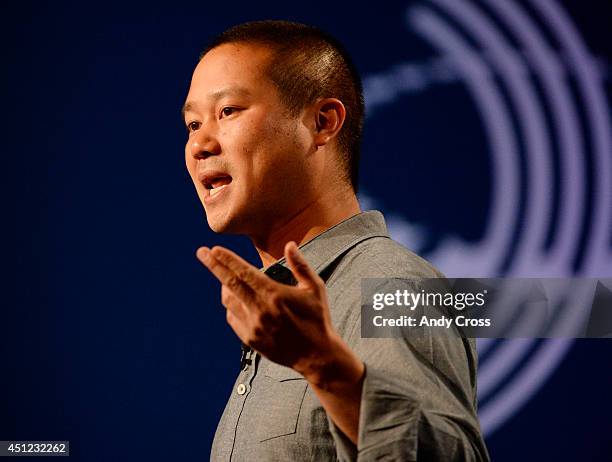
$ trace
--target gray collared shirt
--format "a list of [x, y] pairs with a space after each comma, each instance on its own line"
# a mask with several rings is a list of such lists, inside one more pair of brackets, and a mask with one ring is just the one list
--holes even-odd
[[[341, 336], [364, 362], [366, 369], [361, 400], [358, 444], [354, 445], [335, 425], [327, 415], [307, 381], [294, 370], [274, 363], [254, 351], [249, 353], [238, 376], [216, 431], [211, 453], [211, 461], [304, 461], [355, 460], [422, 461], [489, 460], [476, 413], [476, 378], [477, 358], [475, 340], [448, 336], [429, 336], [416, 339], [396, 338], [360, 338], [361, 278], [430, 278], [444, 276], [427, 262], [390, 238], [382, 214], [375, 210], [358, 214], [332, 227], [300, 247], [305, 258], [325, 282], [333, 324]], [[273, 279], [290, 284], [295, 282], [283, 258], [264, 271]]]

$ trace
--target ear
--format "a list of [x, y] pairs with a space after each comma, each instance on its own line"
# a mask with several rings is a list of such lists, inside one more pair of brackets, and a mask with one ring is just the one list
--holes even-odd
[[317, 147], [326, 145], [335, 138], [342, 127], [346, 116], [346, 111], [344, 105], [339, 99], [333, 98], [326, 98], [318, 101], [315, 106], [315, 131], [314, 142]]

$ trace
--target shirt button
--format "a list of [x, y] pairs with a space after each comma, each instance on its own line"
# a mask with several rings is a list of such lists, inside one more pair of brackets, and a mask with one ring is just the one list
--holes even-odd
[[244, 395], [246, 392], [246, 388], [245, 384], [241, 383], [237, 386], [237, 388], [236, 390], [239, 395]]

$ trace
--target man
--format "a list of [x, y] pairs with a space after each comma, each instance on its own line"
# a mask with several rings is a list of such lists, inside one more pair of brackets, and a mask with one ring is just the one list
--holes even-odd
[[221, 293], [229, 324], [244, 344], [242, 367], [218, 427], [211, 452], [211, 460], [489, 460], [476, 417], [476, 354], [473, 340], [427, 338], [426, 342], [401, 339], [363, 339], [359, 334], [360, 280], [367, 277], [434, 277], [442, 275], [423, 260], [389, 238], [382, 214], [376, 211], [361, 212], [356, 196], [359, 147], [363, 117], [363, 98], [358, 74], [339, 43], [313, 27], [280, 21], [264, 21], [235, 26], [216, 38], [203, 54], [193, 74], [183, 113], [188, 135], [185, 154], [187, 167], [206, 212], [208, 224], [216, 232], [248, 235], [264, 264], [260, 271], [229, 250], [219, 247], [198, 249], [197, 256], [222, 284]]

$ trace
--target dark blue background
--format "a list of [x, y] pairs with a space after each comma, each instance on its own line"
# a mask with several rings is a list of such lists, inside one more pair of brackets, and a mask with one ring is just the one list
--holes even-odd
[[[0, 440], [69, 440], [75, 460], [207, 460], [214, 430], [238, 368], [238, 340], [227, 326], [217, 284], [193, 257], [197, 246], [223, 243], [255, 263], [255, 252], [244, 237], [214, 235], [208, 228], [202, 209], [184, 166], [185, 131], [179, 114], [198, 55], [208, 39], [232, 24], [252, 19], [285, 18], [318, 25], [332, 32], [347, 45], [363, 75], [377, 72], [400, 60], [419, 60], [430, 53], [420, 42], [410, 42], [396, 16], [403, 14], [406, 2], [364, 5], [325, 3], [286, 4], [173, 2], [165, 4], [46, 3], [20, 2], [19, 6], [3, 7], [0, 31], [3, 47], [3, 167], [5, 292], [0, 332], [2, 337]], [[362, 187], [391, 203], [401, 194], [413, 194], [431, 179], [422, 174], [409, 185], [401, 184], [402, 169], [385, 170], [381, 152], [405, 164], [405, 171], [437, 172], [455, 195], [453, 200], [473, 207], [450, 207], [445, 188], [414, 205], [406, 217], [428, 225], [432, 241], [449, 229], [468, 240], [479, 238], [489, 186], [482, 174], [488, 170], [486, 154], [482, 154], [482, 171], [469, 170], [452, 154], [458, 151], [484, 152], [484, 143], [470, 119], [468, 96], [442, 91], [410, 98], [414, 112], [389, 108], [385, 115], [388, 125], [378, 125], [365, 134]], [[610, 369], [612, 343], [603, 340], [577, 341], [563, 363], [537, 395], [510, 421], [487, 440], [493, 460], [612, 460], [612, 373]], [[564, 3], [596, 54], [610, 57], [610, 9], [599, 2]], [[390, 136], [400, 124], [392, 121], [401, 114], [412, 138], [411, 155]], [[447, 97], [456, 99], [456, 113], [434, 111]], [[437, 137], [437, 124], [443, 125], [451, 140]], [[399, 182], [381, 181], [385, 174], [394, 175]], [[418, 155], [433, 149], [439, 158]]]

